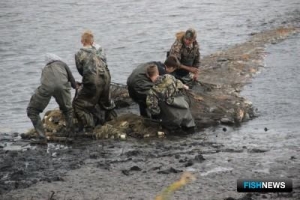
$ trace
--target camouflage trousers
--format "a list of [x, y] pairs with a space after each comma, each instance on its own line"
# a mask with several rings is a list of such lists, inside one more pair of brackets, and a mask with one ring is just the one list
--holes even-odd
[[[82, 89], [79, 89], [77, 96], [74, 98], [73, 105], [75, 116], [78, 120], [79, 124], [82, 128], [89, 129], [93, 129], [97, 123], [111, 120], [112, 116], [111, 115], [115, 106], [114, 102], [111, 100], [110, 81], [110, 75], [105, 77], [98, 77], [91, 83], [83, 83]], [[103, 120], [99, 110], [99, 108], [105, 112], [105, 119]], [[96, 122], [97, 118], [100, 121]]]

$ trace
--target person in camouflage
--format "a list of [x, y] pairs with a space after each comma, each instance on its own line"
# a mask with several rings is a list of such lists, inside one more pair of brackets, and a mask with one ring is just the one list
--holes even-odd
[[179, 128], [186, 129], [190, 129], [195, 127], [195, 123], [190, 111], [189, 105], [185, 97], [180, 91], [184, 89], [188, 89], [188, 86], [184, 85], [181, 81], [177, 79], [173, 76], [168, 74], [161, 76], [160, 77], [156, 66], [149, 66], [147, 70], [147, 74], [154, 84], [152, 88], [149, 91], [146, 100], [147, 107], [152, 115], [157, 119], [160, 119], [162, 123], [162, 126], [170, 130], [175, 130]]
[[75, 55], [75, 61], [77, 69], [79, 73], [82, 77], [82, 87], [79, 91], [73, 102], [74, 111], [77, 118], [81, 127], [85, 129], [86, 132], [89, 132], [93, 130], [96, 124], [94, 117], [95, 117], [94, 112], [96, 106], [98, 106], [105, 111], [105, 121], [111, 120], [116, 114], [114, 111], [115, 105], [111, 98], [111, 93], [110, 89], [111, 77], [109, 70], [106, 63], [106, 59], [104, 54], [102, 48], [97, 48], [97, 46], [93, 45], [94, 41], [93, 35], [91, 31], [87, 31], [82, 34], [81, 41], [83, 46]]
[[73, 125], [73, 110], [72, 110], [70, 85], [75, 89], [78, 87], [72, 74], [67, 64], [63, 62], [61, 58], [53, 54], [48, 53], [46, 56], [46, 66], [43, 68], [41, 78], [41, 85], [37, 88], [35, 92], [31, 98], [29, 104], [27, 108], [27, 115], [31, 120], [34, 127], [39, 136], [40, 142], [46, 142], [45, 131], [39, 114], [44, 111], [50, 100], [53, 95], [60, 108], [65, 117], [67, 127], [66, 131], [68, 132], [72, 131]]
[[146, 96], [149, 90], [153, 85], [153, 82], [147, 77], [146, 72], [148, 66], [157, 66], [160, 75], [166, 74], [167, 73], [171, 73], [176, 69], [178, 68], [180, 64], [178, 60], [173, 56], [169, 56], [165, 61], [164, 63], [154, 61], [141, 64], [135, 68], [127, 80], [127, 84], [128, 88], [129, 96], [139, 105], [140, 115], [144, 117], [149, 117], [147, 112], [146, 109]]
[[180, 32], [176, 34], [176, 40], [173, 44], [169, 52], [168, 51], [169, 55], [173, 55], [174, 56], [179, 60], [181, 64], [179, 69], [178, 69], [174, 72], [174, 76], [178, 79], [179, 79], [185, 84], [189, 85], [191, 89], [192, 85], [193, 87], [193, 82], [197, 80], [199, 71], [198, 71], [200, 64], [200, 48], [196, 38], [197, 35], [195, 30], [191, 28], [184, 32]]

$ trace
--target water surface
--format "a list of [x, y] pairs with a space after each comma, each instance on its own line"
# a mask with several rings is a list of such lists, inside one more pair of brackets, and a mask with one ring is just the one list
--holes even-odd
[[[38, 86], [41, 70], [44, 65], [44, 53], [49, 52], [55, 53], [64, 59], [69, 65], [77, 80], [81, 80], [74, 64], [74, 55], [80, 47], [80, 35], [86, 29], [90, 29], [94, 32], [96, 41], [106, 49], [109, 67], [111, 71], [113, 82], [124, 83], [134, 67], [139, 63], [154, 60], [163, 62], [166, 53], [174, 41], [175, 32], [192, 27], [198, 31], [198, 40], [201, 45], [201, 57], [219, 50], [225, 49], [234, 44], [246, 41], [250, 33], [268, 29], [284, 24], [299, 13], [300, 2], [296, 0], [280, 0], [272, 1], [266, 0], [246, 1], [234, 0], [230, 1], [216, 0], [192, 0], [181, 2], [167, 0], [159, 2], [148, 0], [139, 1], [129, 0], [110, 1], [106, 0], [98, 1], [92, 0], [80, 1], [62, 0], [46, 1], [34, 0], [30, 1], [22, 0], [18, 1], [12, 0], [2, 2], [0, 10], [0, 59], [1, 65], [0, 72], [0, 132], [24, 132], [32, 126], [26, 115], [26, 108], [34, 89]], [[47, 109], [52, 109], [58, 106], [53, 99]]]

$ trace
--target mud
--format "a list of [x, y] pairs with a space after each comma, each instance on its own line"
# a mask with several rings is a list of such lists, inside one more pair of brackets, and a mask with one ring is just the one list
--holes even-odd
[[[244, 166], [255, 166], [254, 162], [260, 159], [257, 155], [268, 156], [269, 148], [245, 146], [235, 146], [230, 148], [222, 143], [222, 139], [235, 127], [214, 126], [224, 124], [239, 125], [255, 116], [252, 104], [239, 94], [245, 84], [249, 83], [256, 72], [263, 67], [264, 49], [266, 44], [279, 42], [294, 34], [299, 34], [299, 28], [291, 27], [284, 27], [260, 33], [253, 33], [249, 41], [203, 58], [202, 63], [203, 69], [200, 73], [200, 82], [195, 88], [194, 94], [191, 94], [193, 107], [192, 111], [199, 127], [211, 127], [194, 134], [169, 135], [163, 138], [146, 138], [140, 139], [129, 137], [124, 141], [108, 139], [104, 140], [93, 140], [86, 138], [79, 140], [74, 140], [73, 144], [55, 143], [50, 143], [46, 146], [30, 146], [27, 140], [20, 140], [17, 132], [13, 135], [4, 135], [1, 140], [0, 159], [0, 199], [153, 199], [165, 188], [180, 178], [182, 172], [189, 171], [196, 177], [195, 181], [187, 185], [173, 194], [173, 199], [242, 199], [300, 199], [299, 155], [292, 155], [288, 158], [277, 158], [281, 161], [273, 169], [270, 175], [284, 174], [288, 167], [288, 178], [294, 178], [294, 189], [293, 193], [273, 194], [258, 194], [254, 193], [244, 194], [236, 193], [236, 178], [241, 177], [261, 178], [266, 176], [266, 172], [258, 170], [254, 172]], [[120, 113], [131, 111], [135, 112], [136, 106], [127, 99], [121, 106]], [[213, 165], [219, 157], [224, 158], [217, 166]]]

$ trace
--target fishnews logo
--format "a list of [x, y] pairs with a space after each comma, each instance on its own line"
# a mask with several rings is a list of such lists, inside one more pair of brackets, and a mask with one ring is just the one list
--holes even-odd
[[293, 189], [292, 184], [292, 180], [290, 179], [238, 179], [237, 182], [237, 191], [240, 192], [292, 192]]

